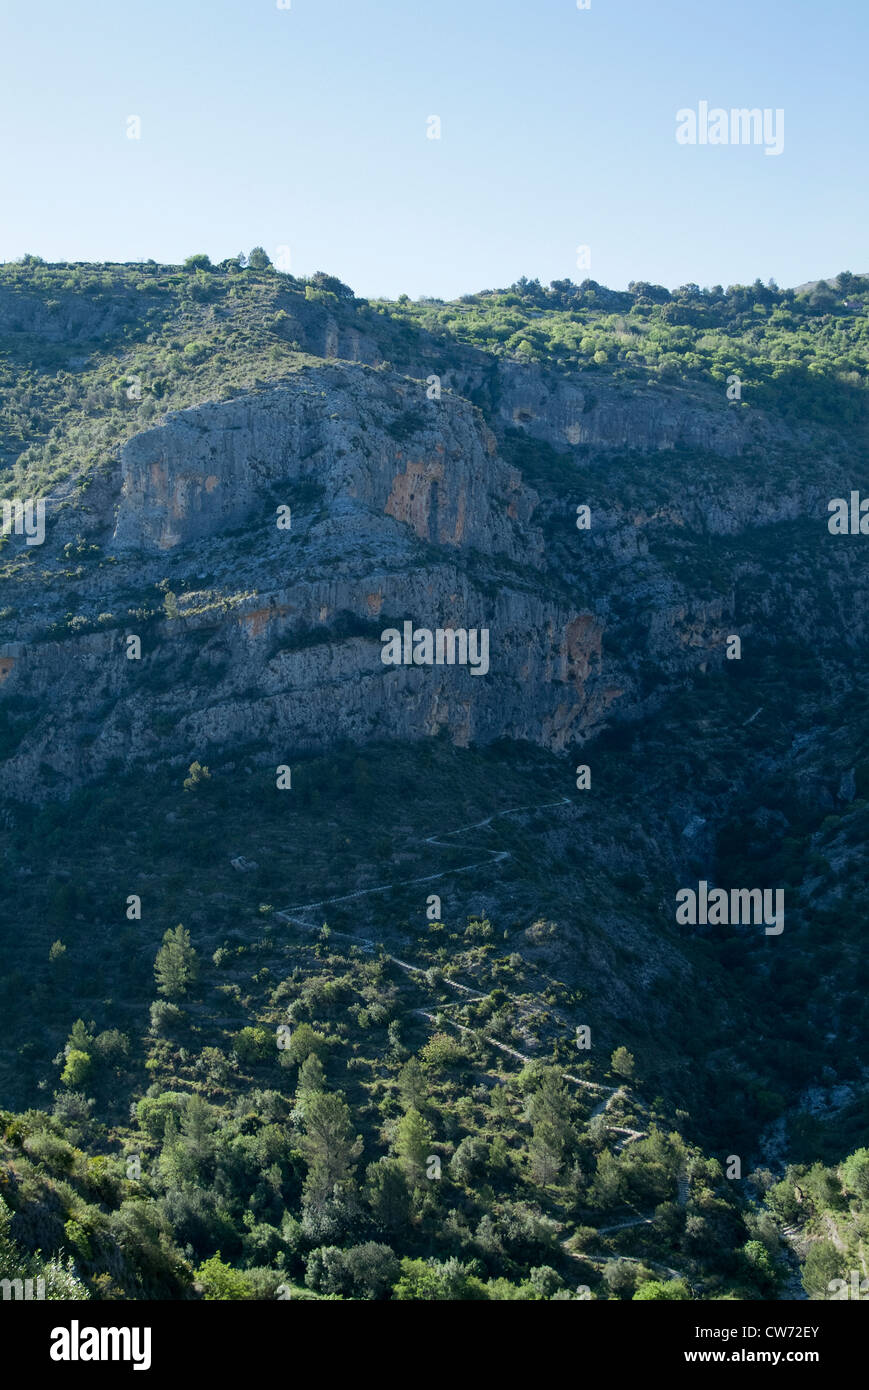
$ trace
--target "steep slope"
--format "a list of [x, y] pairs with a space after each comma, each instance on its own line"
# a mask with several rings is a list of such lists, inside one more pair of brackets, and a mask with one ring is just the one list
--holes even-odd
[[[497, 1121], [460, 1110], [462, 1080], [434, 1108], [445, 1157], [482, 1132], [516, 1152], [495, 1181], [498, 1197], [521, 1184], [556, 1218], [691, 1279], [698, 1289], [768, 1287], [738, 1251], [754, 1230], [751, 1204], [721, 1177], [725, 1160], [838, 1163], [865, 1140], [866, 1006], [861, 947], [869, 903], [860, 873], [869, 791], [865, 537], [829, 533], [827, 503], [866, 484], [863, 341], [854, 316], [777, 292], [761, 317], [735, 295], [658, 303], [639, 287], [614, 324], [596, 289], [523, 287], [464, 306], [368, 306], [346, 291], [263, 272], [16, 267], [0, 287], [6, 497], [46, 499], [45, 543], [12, 533], [0, 545], [0, 778], [3, 872], [21, 898], [4, 933], [6, 1031], [0, 1057], [3, 1102], [26, 1110], [63, 1075], [55, 1112], [88, 1143], [146, 1147], [156, 1163], [165, 1126], [131, 1126], [129, 1107], [178, 1087], [228, 1108], [266, 1085], [282, 1136], [278, 1189], [259, 1203], [275, 1230], [300, 1197], [303, 1141], [271, 1041], [288, 998], [308, 1001], [291, 1018], [328, 1030], [336, 1052], [329, 1085], [348, 1087], [372, 1162], [388, 1142], [399, 1064], [447, 1032], [469, 1047], [481, 1092], [514, 1085], [504, 1067], [548, 1062], [613, 1102], [606, 1118], [574, 1110], [558, 1181], [542, 1139], [527, 1155], [518, 1138], [539, 1074], [528, 1074]], [[699, 883], [785, 891], [785, 930], [676, 922], [676, 892]], [[487, 666], [383, 663], [385, 631], [486, 630]], [[179, 1018], [153, 997], [153, 960], [168, 927], [188, 927], [205, 976]], [[230, 1246], [197, 1227], [170, 1134], [148, 1193], [200, 1260]], [[53, 1149], [53, 1128], [9, 1117], [13, 1190], [33, 1183], [30, 1150], [87, 1175], [87, 1162]], [[714, 335], [751, 355], [741, 398], [728, 396]], [[781, 342], [797, 357], [813, 335], [821, 378], [798, 396], [803, 366], [777, 378]], [[191, 1291], [175, 1253], [158, 1276], [124, 1271], [125, 1287]], [[553, 1256], [554, 1228], [509, 1273], [550, 1255], [561, 1270], [591, 1238]], [[493, 1203], [481, 1175], [457, 1201], [485, 1221]], [[471, 1248], [432, 1235], [442, 1210], [406, 1254]], [[616, 1048], [633, 1053], [628, 1095], [605, 1067]], [[75, 1120], [79, 1082], [94, 1089], [100, 1124]], [[53, 1191], [26, 1230], [35, 1249], [45, 1214], [73, 1198]], [[237, 1175], [231, 1178], [233, 1251], [243, 1247]], [[121, 1268], [114, 1253], [84, 1259], [93, 1280]], [[682, 372], [651, 343], [682, 342]], [[576, 1028], [591, 1028], [591, 1056], [577, 1063]], [[650, 1131], [660, 1123], [686, 1136], [669, 1146]], [[521, 341], [494, 349], [508, 317]], [[280, 1248], [299, 1273], [295, 1235]]]

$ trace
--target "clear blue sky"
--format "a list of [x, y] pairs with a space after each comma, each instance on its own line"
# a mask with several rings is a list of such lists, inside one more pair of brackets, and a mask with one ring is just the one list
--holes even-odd
[[[336, 273], [362, 295], [452, 295], [509, 284], [520, 276], [596, 280], [620, 289], [631, 279], [707, 285], [773, 278], [785, 286], [846, 270], [868, 273], [867, 86], [869, 3], [863, 0], [597, 0], [580, 12], [574, 0], [292, 0], [288, 11], [267, 0], [5, 0], [0, 8], [3, 80], [0, 86], [0, 260], [31, 252], [50, 260], [179, 260], [197, 250], [219, 259], [257, 245], [290, 247], [294, 274]], [[756, 147], [679, 146], [674, 113], [702, 100], [721, 107], [784, 108], [786, 146], [777, 158]], [[591, 270], [576, 268], [577, 245], [591, 246]], [[441, 141], [425, 138], [429, 115], [442, 118]], [[141, 140], [126, 138], [130, 115], [142, 119]]]

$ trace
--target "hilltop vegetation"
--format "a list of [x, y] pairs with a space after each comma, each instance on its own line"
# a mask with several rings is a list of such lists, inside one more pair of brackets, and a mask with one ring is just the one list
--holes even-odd
[[469, 353], [625, 381], [724, 383], [734, 374], [742, 381], [744, 400], [790, 417], [833, 425], [866, 424], [869, 374], [869, 278], [845, 273], [802, 294], [769, 285], [668, 289], [640, 282], [623, 291], [611, 291], [593, 281], [556, 281], [548, 288], [524, 279], [505, 290], [480, 292], [453, 303], [401, 298], [396, 303], [360, 300], [338, 278], [321, 273], [305, 281], [277, 270], [253, 254], [212, 266], [205, 256], [191, 256], [184, 267], [156, 265], [46, 265], [31, 257], [0, 266], [0, 457], [15, 465], [7, 481], [21, 492], [36, 492], [69, 479], [85, 479], [105, 464], [106, 453], [167, 412], [210, 399], [226, 399], [258, 384], [273, 382], [323, 355], [328, 324], [363, 337], [376, 362], [418, 375], [434, 354], [443, 369], [466, 360]]

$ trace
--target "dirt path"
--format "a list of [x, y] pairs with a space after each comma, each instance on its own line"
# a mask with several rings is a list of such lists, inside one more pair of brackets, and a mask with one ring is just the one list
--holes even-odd
[[[478, 849], [490, 858], [429, 875], [380, 884], [361, 890], [279, 910], [275, 916], [306, 931], [317, 931], [318, 921], [311, 921], [308, 915], [317, 909], [412, 885], [430, 883], [454, 874], [464, 873], [476, 868], [501, 862], [512, 857], [511, 852], [470, 845], [468, 849]], [[455, 848], [446, 841], [471, 831], [489, 826], [498, 818], [526, 812], [536, 812], [574, 803], [565, 795], [554, 802], [514, 808], [494, 813], [479, 821], [444, 832], [438, 832], [422, 839], [418, 846], [430, 845], [441, 848]], [[562, 1071], [563, 1078], [580, 1088], [604, 1093], [591, 1113], [590, 1119], [605, 1115], [616, 1098], [625, 1094], [623, 1086], [609, 1087]], [[447, 1020], [449, 1024], [463, 1034], [478, 1035], [488, 1044], [525, 1065], [534, 1059], [507, 1045], [463, 1025]], [[645, 1137], [645, 1133], [622, 1126], [607, 1124], [610, 1132], [625, 1136], [616, 1147], [621, 1148], [626, 1144]], [[471, 998], [484, 999], [485, 995], [459, 982], [444, 977], [440, 983]], [[401, 969], [414, 975], [426, 975], [426, 969], [387, 953], [386, 958]], [[352, 941], [373, 953], [377, 945], [372, 939], [348, 933], [333, 931], [333, 935]], [[432, 1022], [436, 1021], [434, 1014], [422, 1009], [412, 1011]], [[512, 995], [506, 995], [520, 1010], [526, 1007], [523, 1001]]]
[[[289, 915], [304, 912], [321, 907], [354, 900], [377, 893], [390, 891], [397, 888], [436, 881], [453, 874], [462, 873], [512, 857], [511, 851], [490, 849], [480, 846], [470, 846], [488, 855], [490, 859], [441, 871], [430, 875], [380, 884], [354, 892], [280, 910], [275, 915], [290, 920], [296, 920]], [[438, 832], [423, 839], [419, 844], [445, 848], [455, 848], [445, 843], [447, 839], [491, 824], [494, 819], [524, 812], [538, 811], [572, 803], [570, 798], [565, 796], [554, 802], [540, 805], [519, 807], [493, 813], [484, 819], [446, 832]]]

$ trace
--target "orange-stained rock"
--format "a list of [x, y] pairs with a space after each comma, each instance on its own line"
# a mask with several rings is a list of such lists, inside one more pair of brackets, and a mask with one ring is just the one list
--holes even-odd
[[256, 637], [264, 631], [270, 621], [277, 617], [284, 616], [289, 610], [288, 606], [271, 605], [244, 613], [239, 620], [248, 630], [251, 636]]
[[578, 692], [582, 693], [583, 684], [589, 675], [593, 661], [600, 662], [602, 651], [602, 628], [597, 624], [592, 615], [581, 615], [569, 622], [566, 628], [562, 651], [564, 664], [562, 678], [568, 680], [572, 680]]
[[440, 538], [431, 534], [432, 487], [444, 481], [444, 466], [442, 462], [409, 461], [404, 472], [394, 476], [391, 490], [385, 505], [385, 513], [411, 526], [421, 539], [436, 541]]

